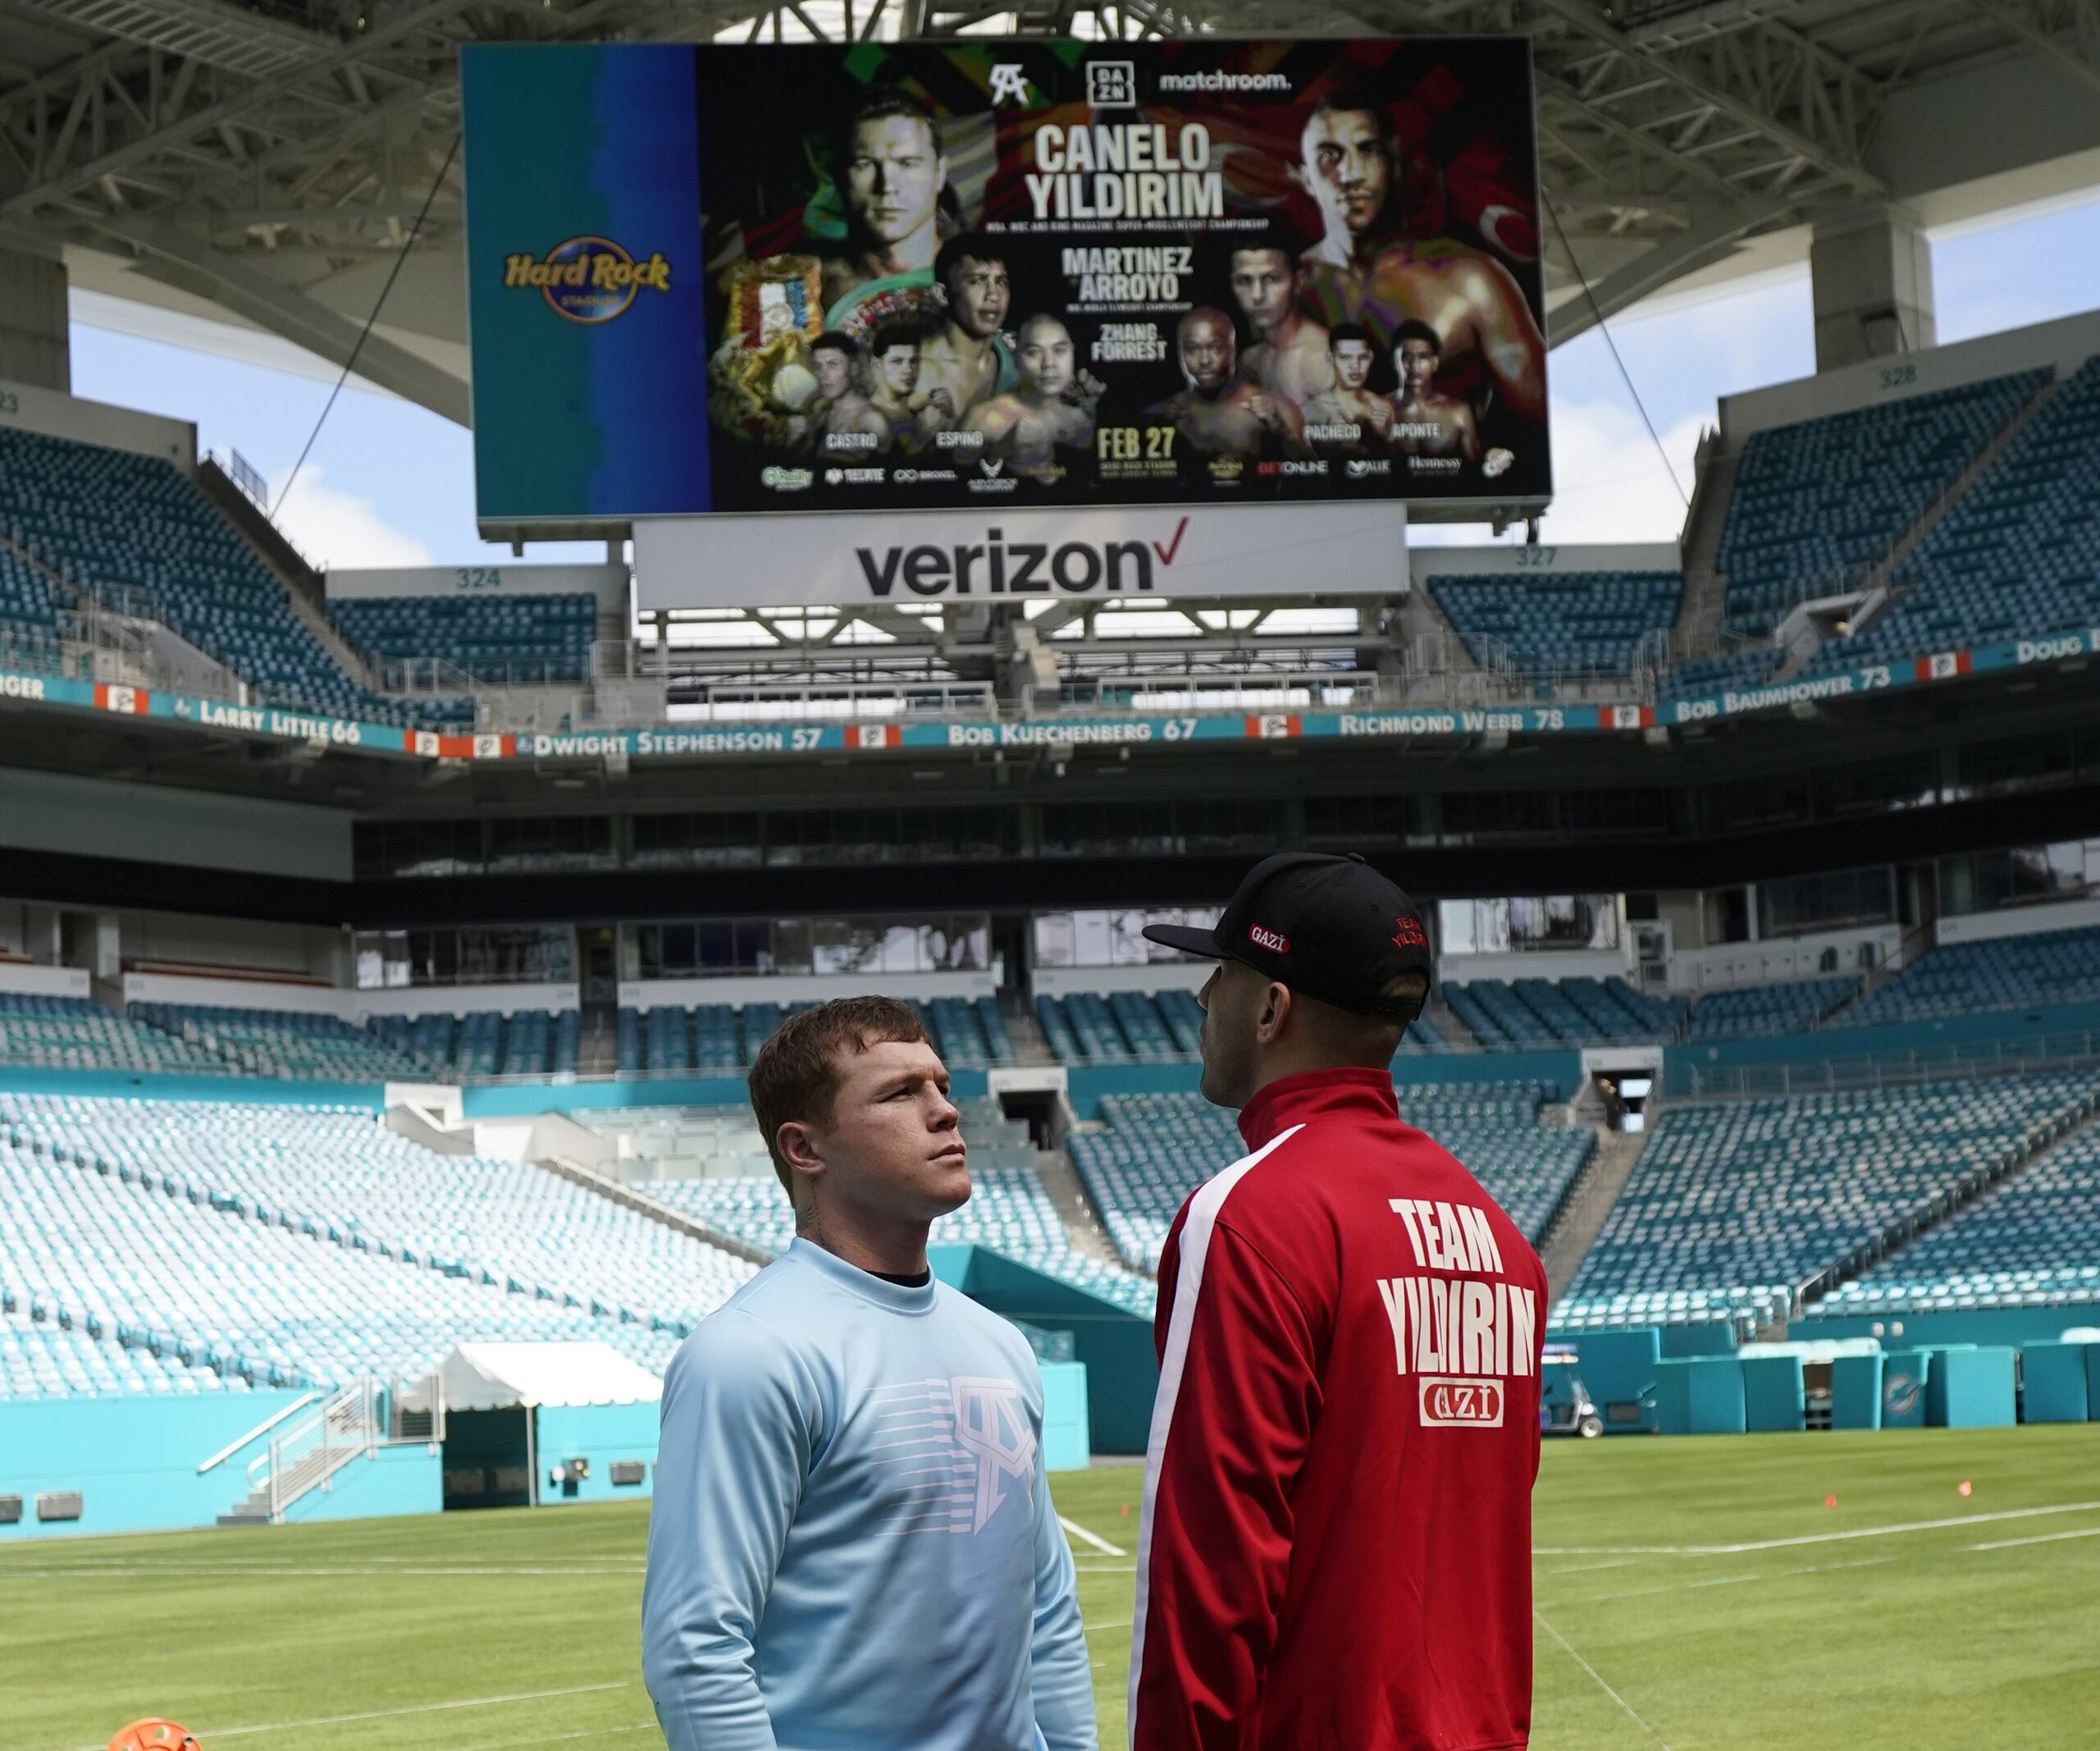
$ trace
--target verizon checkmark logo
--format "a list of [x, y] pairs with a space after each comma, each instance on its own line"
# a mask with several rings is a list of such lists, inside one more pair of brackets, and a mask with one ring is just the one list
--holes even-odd
[[[1009, 539], [1002, 525], [988, 526], [981, 540], [943, 546], [927, 544], [853, 550], [869, 594], [879, 601], [905, 593], [924, 597], [970, 595], [1144, 593], [1155, 589], [1155, 573], [1174, 565], [1190, 521], [1185, 514], [1177, 521], [1171, 539], [1066, 540], [1061, 542]], [[996, 473], [992, 458], [982, 465]]]

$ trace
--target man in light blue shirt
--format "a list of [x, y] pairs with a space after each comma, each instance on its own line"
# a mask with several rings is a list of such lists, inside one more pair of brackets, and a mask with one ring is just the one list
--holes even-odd
[[749, 1078], [753, 1108], [797, 1218], [797, 1239], [688, 1338], [667, 1372], [643, 1606], [644, 1677], [672, 1751], [1095, 1751], [1092, 1686], [1070, 1550], [1050, 1501], [1041, 1447], [1043, 1389], [1030, 1347], [1015, 1327], [932, 1278], [924, 1246], [930, 1223], [968, 1199], [967, 1158], [945, 1070], [911, 1008], [883, 998], [827, 1003], [788, 1021], [759, 1054]]

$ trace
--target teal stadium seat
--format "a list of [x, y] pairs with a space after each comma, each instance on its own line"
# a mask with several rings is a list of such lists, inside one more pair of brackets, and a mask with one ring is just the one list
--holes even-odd
[[1860, 989], [1858, 977], [1840, 976], [1717, 991], [1701, 996], [1691, 1014], [1687, 1039], [1693, 1042], [1806, 1031], [1851, 999]]
[[[1069, 1141], [1072, 1157], [1121, 1257], [1134, 1267], [1153, 1272], [1172, 1218], [1195, 1187], [1246, 1153], [1232, 1115], [1190, 1093], [1109, 1095], [1102, 1100], [1103, 1129], [1075, 1133]], [[1534, 1241], [1540, 1238], [1595, 1145], [1591, 1130], [1550, 1127], [1539, 1116], [1546, 1090], [1539, 1085], [1495, 1082], [1464, 1085], [1403, 1085], [1399, 1090], [1402, 1116], [1453, 1151]]]
[[590, 593], [518, 597], [397, 597], [331, 601], [329, 611], [338, 629], [349, 642], [379, 665], [441, 660], [487, 685], [540, 685], [579, 683], [589, 679], [591, 648], [597, 633], [598, 603]]
[[[752, 1274], [750, 1264], [526, 1164], [432, 1154], [392, 1132], [365, 1109], [0, 1094], [0, 1394], [20, 1397], [76, 1391], [212, 1391], [239, 1383], [335, 1385], [362, 1377], [413, 1379], [461, 1341], [601, 1341], [660, 1374], [681, 1335]], [[180, 1259], [182, 1269], [140, 1269], [141, 1260]]]
[[1828, 643], [1812, 661], [1811, 672], [1824, 672], [2100, 624], [2100, 359], [2079, 368], [1928, 533], [1896, 571], [1899, 595], [1892, 607], [1854, 636]]
[[15, 542], [83, 592], [119, 587], [151, 606], [153, 616], [244, 679], [258, 700], [370, 722], [434, 727], [472, 724], [473, 706], [468, 698], [400, 701], [371, 692], [352, 680], [294, 609], [283, 584], [189, 478], [166, 460], [7, 427], [0, 431], [0, 518]]
[[2059, 1132], [2100, 1098], [2090, 1077], [2056, 1076], [1950, 1081], [1913, 1087], [1667, 1106], [1659, 1116], [1639, 1161], [1554, 1315], [1557, 1324], [1577, 1328], [1724, 1320], [1766, 1322], [1785, 1310], [1799, 1286], [1869, 1246], [1900, 1237], [1913, 1224], [1951, 1209], [1956, 1191]]
[[1682, 999], [1659, 999], [1640, 992], [1617, 976], [1604, 980], [1581, 977], [1560, 981], [1479, 979], [1446, 982], [1441, 988], [1442, 999], [1483, 1045], [1491, 1049], [1593, 1045], [1655, 1044], [1675, 1040], [1681, 1036], [1687, 1007]]
[[[996, 1100], [979, 1099], [962, 1101], [962, 1131], [970, 1145], [972, 1196], [962, 1209], [934, 1222], [932, 1243], [981, 1246], [1147, 1317], [1155, 1310], [1156, 1287], [1147, 1277], [1076, 1250], [1035, 1171], [1034, 1150], [1025, 1125], [1004, 1118]], [[646, 1196], [754, 1246], [772, 1252], [783, 1251], [794, 1235], [793, 1215], [778, 1180], [765, 1164], [763, 1144], [746, 1109], [733, 1109], [712, 1118], [703, 1110], [667, 1116], [653, 1133], [654, 1146], [667, 1153], [743, 1162], [746, 1171], [647, 1181], [637, 1187]], [[637, 1153], [647, 1156], [653, 1136], [647, 1132], [636, 1137]]]
[[1540, 572], [1428, 576], [1427, 585], [1477, 663], [1503, 654], [1518, 672], [1532, 674], [1552, 671], [1625, 674], [1642, 642], [1669, 629], [1676, 622], [1682, 592], [1682, 577], [1676, 571], [1617, 571], [1557, 574]]
[[2047, 372], [2033, 371], [1755, 432], [1744, 446], [1715, 565], [1728, 581], [1724, 613], [1731, 627], [1749, 637], [1766, 634], [1797, 602], [1855, 585], [1860, 570], [1884, 556], [1899, 536], [1947, 489], [2047, 378]]
[[1988, 1011], [2100, 1001], [2100, 929], [2079, 929], [1947, 944], [1933, 949], [1846, 1013], [1847, 1025], [1928, 1020]]
[[[1906, 1247], [1840, 1287], [1821, 1302], [1819, 1310], [1832, 1314], [1883, 1315], [1975, 1307], [2089, 1307], [2100, 1301], [2100, 1137], [2087, 1132], [2069, 1140], [2033, 1165], [1993, 1189]], [[2081, 1313], [2072, 1324], [2095, 1324], [2090, 1313]]]

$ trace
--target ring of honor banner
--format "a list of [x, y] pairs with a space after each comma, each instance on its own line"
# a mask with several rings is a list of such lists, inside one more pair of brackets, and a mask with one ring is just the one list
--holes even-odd
[[1044, 39], [848, 45], [469, 47], [463, 53], [478, 508], [484, 521], [614, 519], [660, 514], [1328, 501], [1536, 505], [1550, 496], [1531, 64], [1522, 39], [1087, 43]]

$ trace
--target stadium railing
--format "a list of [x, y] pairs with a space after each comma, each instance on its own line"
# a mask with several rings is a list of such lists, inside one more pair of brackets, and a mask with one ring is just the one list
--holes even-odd
[[1859, 1089], [1896, 1088], [2001, 1072], [2034, 1074], [2100, 1068], [2100, 1031], [2086, 1030], [1949, 1043], [1944, 1052], [1863, 1054], [1857, 1057], [1746, 1064], [1713, 1070], [1689, 1067], [1688, 1100], [1746, 1099]]

